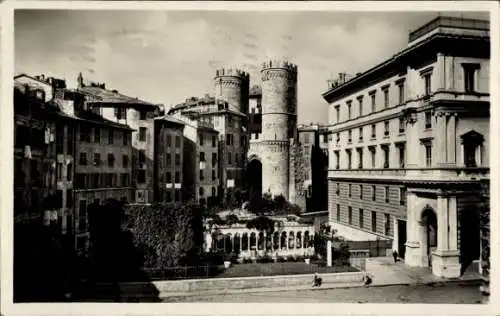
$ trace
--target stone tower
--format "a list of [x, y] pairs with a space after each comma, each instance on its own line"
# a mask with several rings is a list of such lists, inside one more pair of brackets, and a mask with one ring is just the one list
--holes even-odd
[[292, 140], [296, 138], [297, 122], [297, 96], [296, 92], [297, 84], [297, 66], [286, 61], [268, 61], [263, 64], [261, 72], [262, 78], [262, 140], [259, 145], [262, 165], [262, 187], [263, 193], [271, 193], [273, 196], [282, 194], [289, 201], [289, 194], [290, 168], [289, 164], [290, 146]]
[[249, 74], [238, 69], [224, 68], [216, 70], [216, 75], [214, 79], [215, 91], [215, 96], [216, 100], [221, 100], [227, 102], [229, 109], [246, 114], [248, 113], [249, 91]]

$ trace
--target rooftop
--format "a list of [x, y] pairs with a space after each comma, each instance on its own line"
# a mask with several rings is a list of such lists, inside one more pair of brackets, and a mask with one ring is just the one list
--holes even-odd
[[441, 27], [452, 28], [466, 29], [479, 30], [490, 30], [490, 25], [489, 21], [468, 18], [454, 17], [439, 16], [425, 24], [413, 31], [409, 32], [409, 42], [412, 42], [436, 29]]
[[142, 106], [155, 108], [156, 105], [142, 100], [124, 95], [115, 90], [108, 90], [100, 86], [85, 86], [78, 89], [78, 90], [83, 92], [83, 93], [91, 95], [97, 98], [100, 101], [89, 102], [97, 105], [100, 104], [127, 105], [134, 106]]

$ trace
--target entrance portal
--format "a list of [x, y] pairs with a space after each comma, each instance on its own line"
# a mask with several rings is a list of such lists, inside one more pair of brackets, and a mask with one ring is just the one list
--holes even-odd
[[256, 157], [248, 163], [247, 168], [247, 178], [249, 197], [251, 199], [256, 195], [260, 197], [262, 194], [262, 164]]
[[398, 220], [397, 222], [398, 226], [398, 253], [400, 258], [404, 259], [406, 247], [406, 245], [405, 247], [407, 235], [406, 234], [406, 221], [402, 220]]
[[437, 220], [436, 213], [432, 209], [428, 208], [423, 211], [422, 216], [424, 235], [426, 246], [426, 253], [428, 260], [429, 266], [433, 265], [432, 264], [432, 252], [436, 249], [437, 245]]
[[477, 209], [468, 208], [463, 211], [459, 213], [460, 229], [460, 253], [461, 275], [473, 261], [479, 259], [480, 253], [480, 227], [479, 214]]

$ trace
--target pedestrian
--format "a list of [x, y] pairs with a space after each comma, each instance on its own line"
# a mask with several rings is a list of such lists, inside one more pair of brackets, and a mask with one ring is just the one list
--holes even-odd
[[393, 252], [394, 263], [397, 263], [398, 259], [398, 253], [396, 249], [394, 249]]
[[367, 286], [371, 284], [372, 282], [372, 278], [366, 271], [364, 276], [365, 284], [364, 282], [365, 286]]
[[317, 271], [314, 275], [313, 282], [313, 287], [320, 287], [322, 284], [322, 278], [318, 276]]

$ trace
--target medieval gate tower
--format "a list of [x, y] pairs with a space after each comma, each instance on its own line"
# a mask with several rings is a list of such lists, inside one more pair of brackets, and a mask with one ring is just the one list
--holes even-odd
[[262, 189], [263, 193], [269, 193], [274, 196], [282, 194], [288, 201], [290, 197], [289, 187], [290, 181], [294, 181], [290, 174], [290, 151], [291, 145], [296, 137], [297, 123], [297, 66], [286, 61], [269, 61], [264, 63], [261, 70], [262, 80], [262, 140], [256, 144], [255, 154], [260, 157], [262, 165]]

